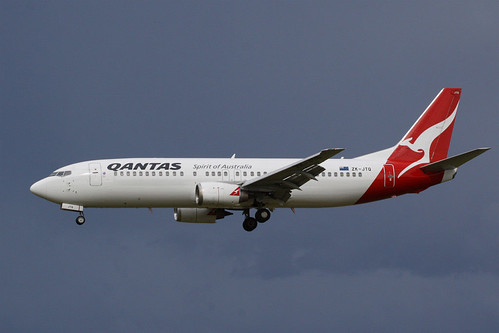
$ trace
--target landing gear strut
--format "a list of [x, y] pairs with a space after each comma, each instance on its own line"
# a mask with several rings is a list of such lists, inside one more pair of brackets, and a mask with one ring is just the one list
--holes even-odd
[[259, 208], [255, 214], [255, 218], [251, 217], [250, 216], [250, 211], [249, 209], [245, 209], [243, 213], [245, 216], [245, 218], [243, 222], [243, 226], [244, 230], [249, 232], [254, 230], [257, 227], [258, 223], [262, 223], [266, 222], [270, 218], [271, 214], [269, 210], [264, 208]]

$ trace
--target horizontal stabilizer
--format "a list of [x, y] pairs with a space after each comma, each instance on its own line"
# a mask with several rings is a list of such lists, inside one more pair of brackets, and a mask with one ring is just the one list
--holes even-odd
[[491, 148], [479, 148], [474, 150], [464, 153], [448, 158], [432, 163], [426, 165], [419, 168], [424, 172], [429, 173], [440, 172], [448, 170], [452, 170], [457, 168], [463, 164], [480, 155]]

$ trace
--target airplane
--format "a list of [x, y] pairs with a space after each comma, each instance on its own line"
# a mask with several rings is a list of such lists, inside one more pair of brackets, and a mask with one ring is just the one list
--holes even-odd
[[[65, 166], [54, 171], [49, 176], [34, 183], [29, 190], [36, 195], [60, 205], [60, 209], [79, 213], [75, 222], [81, 226], [85, 221], [83, 208], [174, 208], [174, 219], [179, 222], [213, 223], [239, 210], [244, 216], [243, 229], [251, 232], [259, 224], [267, 222], [276, 208], [317, 208], [355, 205], [395, 197], [408, 193], [418, 193], [434, 185], [452, 180], [456, 176], [457, 168], [491, 148], [479, 148], [451, 157], [447, 156], [462, 88], [443, 88], [401, 140], [392, 147], [351, 159], [330, 159], [344, 150], [343, 148], [329, 148], [303, 159], [238, 158], [234, 155], [230, 158], [123, 158], [86, 161]], [[256, 211], [252, 217], [250, 210]]]

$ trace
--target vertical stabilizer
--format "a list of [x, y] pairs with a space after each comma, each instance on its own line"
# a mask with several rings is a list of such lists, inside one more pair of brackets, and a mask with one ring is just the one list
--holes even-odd
[[412, 162], [399, 172], [398, 177], [402, 176], [406, 172], [418, 165], [438, 161], [446, 158], [447, 156], [461, 92], [461, 88], [443, 88], [419, 118], [396, 146], [393, 152], [388, 159], [389, 161], [400, 162]]
[[406, 193], [418, 193], [433, 185], [452, 179], [455, 175], [458, 166], [472, 158], [477, 156], [487, 149], [481, 149], [463, 154], [447, 159], [450, 142], [461, 94], [461, 88], [444, 88], [438, 94], [409, 130], [395, 146], [381, 151], [362, 156], [359, 158], [382, 161], [383, 165], [381, 170], [373, 182], [357, 203], [361, 203], [388, 198]]

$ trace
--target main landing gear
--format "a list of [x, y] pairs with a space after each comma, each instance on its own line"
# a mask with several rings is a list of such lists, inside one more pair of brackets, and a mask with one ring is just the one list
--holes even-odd
[[245, 209], [243, 213], [245, 216], [245, 218], [243, 222], [243, 226], [244, 230], [249, 232], [254, 230], [257, 227], [258, 223], [264, 223], [270, 219], [271, 213], [268, 209], [263, 208], [259, 208], [255, 214], [255, 218], [250, 217], [250, 211], [249, 209]]

